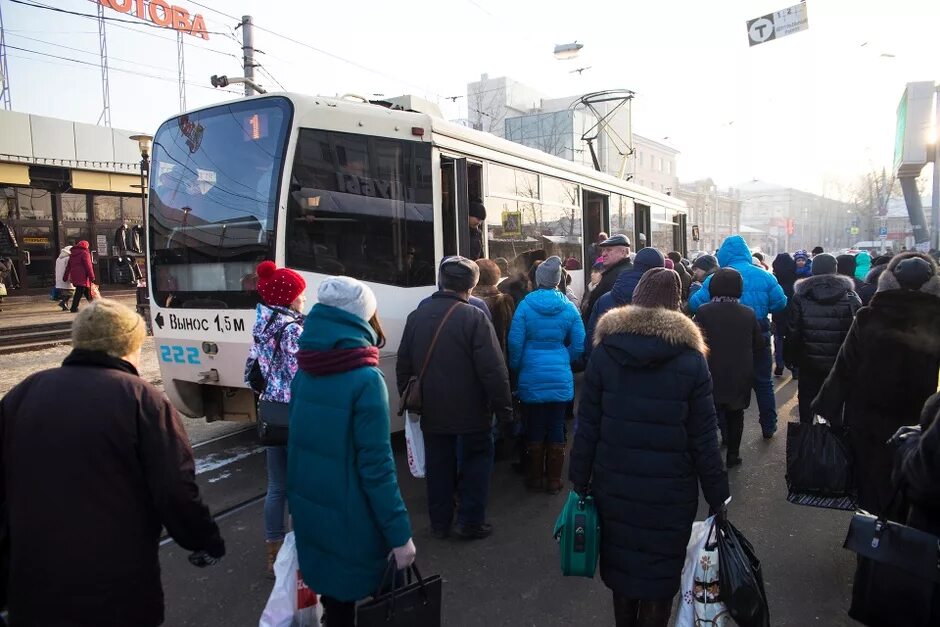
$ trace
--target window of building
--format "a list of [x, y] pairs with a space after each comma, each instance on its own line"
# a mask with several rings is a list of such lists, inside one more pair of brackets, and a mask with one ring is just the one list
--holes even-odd
[[435, 277], [431, 164], [431, 150], [428, 144], [301, 128], [291, 178], [291, 191], [288, 201], [287, 266], [332, 275], [345, 275], [367, 281], [409, 287], [433, 285]]
[[9, 187], [0, 188], [0, 218], [7, 220], [17, 218], [16, 201], [16, 193], [14, 189]]
[[143, 207], [140, 197], [128, 196], [122, 198], [122, 217], [130, 224], [143, 224]]
[[655, 171], [659, 169], [659, 158], [655, 155], [651, 157], [651, 169]]
[[115, 196], [101, 196], [97, 195], [93, 197], [93, 208], [94, 216], [96, 221], [113, 221], [120, 220], [122, 216], [121, 211], [121, 197]]
[[641, 168], [644, 164], [644, 156], [643, 152], [639, 151], [637, 152], [638, 158], [638, 163]]
[[670, 161], [666, 161], [664, 162], [665, 168], [665, 173], [671, 175], [672, 173], [672, 162]]
[[52, 203], [52, 194], [46, 190], [19, 188], [17, 192], [19, 215], [20, 219], [47, 220], [53, 220]]
[[61, 219], [69, 221], [80, 221], [84, 222], [88, 220], [87, 202], [85, 194], [64, 193], [59, 195], [61, 210]]
[[[68, 227], [64, 229], [65, 239], [65, 245], [70, 246], [74, 245], [79, 241], [88, 241], [93, 251], [96, 247], [96, 241], [91, 238], [91, 229], [87, 226], [81, 227]], [[97, 251], [101, 256], [106, 256], [108, 252], [107, 250], [99, 250]]]

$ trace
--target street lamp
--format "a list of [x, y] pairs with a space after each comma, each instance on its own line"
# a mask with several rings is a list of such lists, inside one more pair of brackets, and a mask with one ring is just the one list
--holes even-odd
[[150, 158], [152, 147], [153, 137], [146, 134], [130, 135], [131, 140], [137, 142], [141, 156], [140, 167], [140, 177], [141, 195], [142, 215], [146, 215], [146, 199], [147, 193], [146, 178], [149, 171], [150, 162]]

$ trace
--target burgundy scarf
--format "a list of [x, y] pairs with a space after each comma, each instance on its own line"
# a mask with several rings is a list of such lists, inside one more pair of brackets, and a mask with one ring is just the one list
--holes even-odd
[[297, 358], [299, 368], [309, 374], [316, 376], [324, 376], [339, 373], [370, 366], [378, 366], [379, 360], [379, 353], [378, 348], [371, 346], [358, 348], [323, 351], [305, 350], [298, 351]]

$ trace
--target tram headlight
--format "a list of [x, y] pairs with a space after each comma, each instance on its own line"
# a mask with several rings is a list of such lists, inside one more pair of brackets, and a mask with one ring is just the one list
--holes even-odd
[[218, 354], [218, 344], [211, 342], [202, 342], [202, 348], [203, 352], [208, 355], [213, 355], [213, 356]]

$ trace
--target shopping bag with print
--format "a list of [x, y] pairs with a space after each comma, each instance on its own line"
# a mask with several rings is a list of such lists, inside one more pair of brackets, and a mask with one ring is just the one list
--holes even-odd
[[720, 567], [717, 542], [717, 531], [714, 515], [705, 520], [693, 523], [684, 566], [681, 578], [681, 595], [675, 627], [731, 627], [734, 623], [726, 607], [722, 601], [719, 574]]
[[423, 433], [421, 428], [419, 415], [406, 411], [405, 414], [405, 430], [407, 457], [410, 473], [417, 478], [425, 478], [426, 474], [426, 460]]
[[315, 592], [304, 583], [300, 573], [294, 533], [290, 532], [286, 535], [282, 546], [278, 553], [274, 568], [276, 580], [270, 596], [261, 616], [259, 627], [313, 627], [319, 624], [322, 613], [322, 607]]
[[89, 287], [89, 295], [92, 300], [100, 299], [102, 296], [98, 285], [92, 282]]

